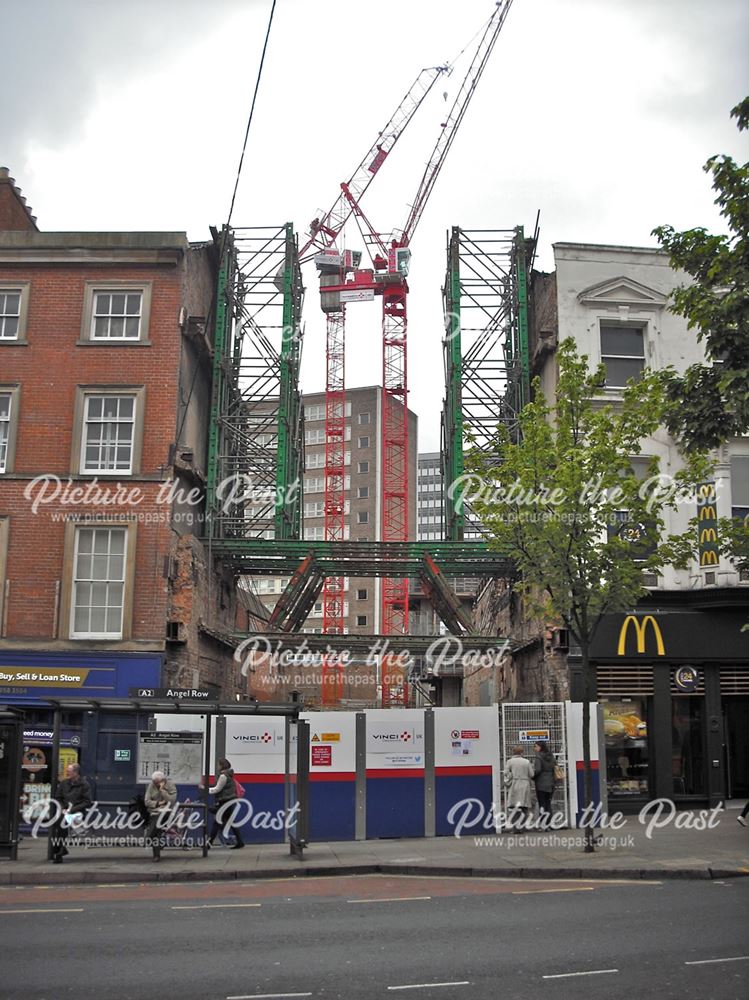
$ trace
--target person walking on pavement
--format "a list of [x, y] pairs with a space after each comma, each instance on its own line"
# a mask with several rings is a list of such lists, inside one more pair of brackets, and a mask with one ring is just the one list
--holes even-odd
[[513, 755], [507, 762], [504, 774], [505, 785], [510, 787], [507, 796], [507, 806], [508, 818], [514, 822], [516, 816], [520, 816], [520, 824], [521, 828], [532, 806], [531, 795], [531, 785], [534, 775], [533, 765], [523, 755], [523, 746], [516, 746], [513, 750]]
[[556, 759], [545, 741], [537, 741], [535, 745], [534, 772], [534, 778], [536, 793], [539, 809], [539, 823], [543, 828], [547, 828], [551, 818], [551, 805], [555, 782], [555, 775]]
[[52, 848], [51, 861], [56, 864], [63, 864], [63, 859], [69, 852], [65, 843], [76, 817], [83, 819], [92, 806], [91, 792], [88, 781], [83, 777], [79, 763], [70, 763], [66, 769], [66, 776], [59, 784], [56, 797], [59, 806], [62, 811], [53, 828], [51, 840]]
[[746, 818], [749, 813], [749, 802], [748, 800], [738, 818], [737, 816], [737, 820], [742, 826], [746, 827], [747, 825]]
[[[209, 794], [215, 796], [216, 807], [211, 809], [215, 814], [212, 830], [208, 840], [208, 845], [212, 847], [219, 833], [223, 836], [233, 829], [235, 841], [231, 849], [240, 849], [245, 846], [238, 825], [232, 828], [231, 819], [226, 815], [232, 811], [225, 807], [229, 803], [239, 798], [231, 762], [224, 758], [218, 760], [219, 774], [215, 785], [208, 789]], [[200, 789], [205, 786], [201, 782]]]
[[144, 794], [144, 802], [149, 814], [149, 820], [146, 832], [146, 838], [152, 847], [154, 861], [161, 861], [161, 849], [164, 845], [164, 835], [163, 831], [165, 818], [171, 806], [177, 801], [177, 790], [175, 784], [167, 778], [164, 772], [158, 770], [153, 772], [151, 781]]

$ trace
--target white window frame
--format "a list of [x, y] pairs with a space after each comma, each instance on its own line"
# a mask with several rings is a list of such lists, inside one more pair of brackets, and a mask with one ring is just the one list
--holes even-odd
[[9, 402], [7, 418], [0, 419], [0, 474], [7, 474], [12, 472], [14, 468], [16, 436], [17, 432], [20, 394], [20, 387], [16, 385], [0, 385], [0, 396], [7, 396]]
[[[81, 424], [79, 472], [83, 475], [108, 475], [123, 476], [132, 475], [136, 468], [137, 431], [139, 416], [139, 395], [137, 391], [122, 391], [92, 390], [84, 393]], [[112, 421], [89, 419], [89, 412], [90, 402], [95, 399], [131, 399], [133, 404], [132, 411], [132, 416], [130, 420], [116, 420], [117, 424], [130, 424], [131, 428], [129, 464], [127, 468], [114, 468], [99, 465], [95, 468], [86, 468], [87, 432], [90, 426], [103, 425]], [[118, 447], [118, 445], [104, 444], [105, 448]]]
[[[74, 640], [104, 640], [115, 641], [129, 638], [129, 628], [132, 611], [132, 588], [134, 564], [135, 538], [135, 523], [115, 523], [109, 524], [90, 522], [69, 525], [73, 532], [70, 547], [70, 579], [68, 588], [69, 604], [67, 611], [68, 637]], [[78, 587], [89, 583], [92, 587], [95, 583], [121, 586], [119, 630], [113, 631], [80, 631], [76, 629], [75, 622]], [[92, 531], [92, 555], [96, 541], [96, 532], [107, 532], [110, 536], [110, 549], [112, 532], [122, 533], [123, 538], [121, 576], [98, 579], [93, 576], [93, 566], [89, 578], [79, 577], [79, 565], [80, 543], [83, 531]], [[111, 558], [111, 552], [107, 551], [107, 558]]]
[[[647, 366], [647, 323], [643, 321], [633, 321], [625, 323], [615, 321], [610, 319], [600, 318], [598, 325], [598, 342], [601, 362], [605, 368], [607, 360], [623, 360], [627, 361], [642, 360], [642, 367], [639, 372], [643, 372]], [[640, 332], [642, 339], [642, 355], [619, 355], [605, 354], [603, 348], [603, 335], [604, 329], [617, 329]], [[605, 389], [614, 392], [622, 392], [627, 385], [618, 385], [609, 381], [608, 370], [606, 367], [606, 377]]]
[[[149, 335], [152, 292], [152, 282], [115, 281], [87, 281], [84, 287], [83, 309], [79, 345], [93, 345], [98, 346], [115, 345], [119, 346], [136, 345], [150, 345]], [[95, 329], [97, 295], [141, 294], [138, 337], [121, 336], [96, 336]]]
[[[26, 332], [28, 313], [28, 303], [30, 283], [25, 281], [17, 282], [0, 282], [0, 345], [4, 344], [15, 345], [27, 343]], [[19, 294], [19, 305], [17, 313], [10, 313], [5, 311], [7, 305], [5, 297], [11, 294]], [[11, 336], [6, 335], [6, 321], [9, 317], [17, 320], [15, 334]]]

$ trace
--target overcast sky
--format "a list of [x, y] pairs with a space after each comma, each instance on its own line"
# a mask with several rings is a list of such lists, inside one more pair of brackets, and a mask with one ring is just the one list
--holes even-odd
[[[747, 159], [747, 145], [729, 119], [729, 109], [748, 93], [749, 5], [738, 0], [515, 0], [495, 49], [414, 239], [409, 308], [410, 405], [420, 416], [420, 450], [438, 448], [442, 383], [440, 290], [445, 268], [445, 234], [448, 228], [530, 228], [541, 209], [540, 267], [552, 269], [551, 243], [562, 241], [652, 246], [654, 225], [721, 227], [702, 163], [717, 151]], [[28, 198], [42, 230], [181, 230], [197, 241], [226, 219], [271, 0], [29, 0], [24, 4], [0, 0], [0, 17], [5, 41], [0, 68], [0, 158]], [[492, 12], [493, 0], [278, 0], [265, 71], [233, 219], [234, 226], [293, 223], [302, 231], [320, 209], [327, 207], [421, 68], [453, 59]], [[400, 225], [465, 67], [465, 56], [444, 86], [438, 85], [363, 206], [383, 231]], [[347, 383], [352, 386], [380, 382], [379, 301], [349, 309]], [[314, 269], [308, 279], [303, 388], [324, 389], [324, 325], [317, 312]]]

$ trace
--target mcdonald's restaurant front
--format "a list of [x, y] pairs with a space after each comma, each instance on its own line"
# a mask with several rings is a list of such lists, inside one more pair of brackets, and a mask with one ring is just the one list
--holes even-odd
[[[605, 615], [594, 638], [591, 655], [603, 717], [606, 782], [609, 810], [635, 811], [652, 798], [669, 798], [689, 809], [700, 804], [712, 806], [732, 798], [749, 798], [749, 629], [741, 631], [749, 622], [749, 592], [739, 588], [728, 591], [702, 591], [689, 594], [667, 592], [653, 593], [628, 614]], [[572, 698], [580, 688], [580, 659], [571, 648], [569, 659]]]

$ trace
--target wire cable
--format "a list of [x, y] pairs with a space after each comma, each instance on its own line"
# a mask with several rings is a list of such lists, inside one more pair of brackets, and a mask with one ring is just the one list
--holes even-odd
[[231, 220], [244, 159], [250, 130], [262, 75], [269, 38], [273, 21], [277, 0], [273, 0], [259, 66], [249, 115], [241, 154], [228, 216], [226, 223], [225, 232], [228, 230]]
[[[270, 13], [250, 110], [248, 119], [227, 220], [222, 232], [222, 236], [218, 254], [219, 266], [224, 254], [243, 164], [263, 70], [267, 48], [275, 11], [277, 0], [273, 0]], [[196, 363], [180, 423], [177, 431], [176, 440], [178, 448], [200, 365]], [[209, 329], [215, 305], [216, 288], [214, 284], [206, 325]]]

